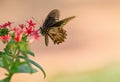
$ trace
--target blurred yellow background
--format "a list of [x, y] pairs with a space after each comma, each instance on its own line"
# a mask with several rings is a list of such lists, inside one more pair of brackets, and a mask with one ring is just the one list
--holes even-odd
[[[50, 41], [49, 47], [46, 47], [44, 43], [44, 37], [41, 37], [39, 41], [36, 41], [30, 45], [32, 51], [36, 53], [36, 57], [32, 59], [36, 60], [39, 64], [41, 64], [45, 70], [47, 75], [47, 79], [43, 79], [43, 76], [41, 71], [31, 75], [29, 74], [18, 74], [14, 75], [11, 81], [12, 82], [66, 82], [120, 82], [120, 80], [118, 76], [120, 75], [120, 69], [116, 69], [120, 67], [119, 63], [120, 61], [120, 4], [119, 0], [0, 0], [0, 23], [5, 23], [3, 22], [11, 21], [15, 22], [15, 24], [23, 23], [27, 20], [31, 19], [31, 17], [33, 17], [41, 23], [41, 26], [43, 23], [45, 18], [49, 12], [53, 9], [59, 9], [61, 14], [60, 19], [62, 19], [71, 16], [76, 16], [76, 18], [71, 21], [64, 27], [67, 31], [68, 35], [66, 41], [63, 43], [59, 45], [53, 45], [52, 41], [51, 43]], [[4, 70], [0, 68], [0, 78], [1, 80], [4, 76], [3, 77]], [[0, 49], [2, 50], [3, 48], [3, 44], [1, 42], [0, 44]], [[39, 28], [40, 26], [38, 23], [37, 27]]]

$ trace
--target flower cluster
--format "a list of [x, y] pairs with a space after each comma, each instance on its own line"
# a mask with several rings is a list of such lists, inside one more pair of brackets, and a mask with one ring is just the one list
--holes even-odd
[[39, 37], [39, 29], [35, 29], [36, 23], [35, 24], [32, 20], [28, 20], [27, 22], [26, 20], [26, 24], [20, 24], [16, 26], [13, 26], [13, 22], [9, 22], [9, 21], [3, 24], [0, 24], [0, 39], [5, 45], [4, 49], [1, 51], [0, 52], [0, 68], [4, 68], [7, 72], [6, 74], [5, 72], [6, 78], [2, 80], [0, 80], [0, 82], [10, 82], [12, 76], [17, 73], [33, 73], [37, 72], [37, 68], [36, 70], [32, 65], [33, 65], [39, 69], [41, 70], [44, 75], [45, 78], [46, 76], [46, 74], [44, 70], [41, 65], [40, 65], [36, 62], [33, 60], [29, 58], [29, 56], [33, 56], [34, 57], [35, 55], [31, 50], [29, 47], [29, 43], [34, 40], [37, 39], [39, 39], [40, 35]]
[[19, 42], [20, 42], [22, 38], [27, 37], [25, 38], [32, 37], [32, 39], [39, 39], [39, 32], [38, 34], [39, 30], [36, 30], [35, 27], [36, 23], [35, 23], [31, 20], [30, 20], [25, 22], [27, 22], [27, 24], [20, 24], [17, 26], [12, 27], [12, 25], [13, 23], [8, 21], [8, 22], [5, 23], [0, 25], [0, 39], [4, 42], [8, 42], [12, 39], [14, 39], [14, 41]]

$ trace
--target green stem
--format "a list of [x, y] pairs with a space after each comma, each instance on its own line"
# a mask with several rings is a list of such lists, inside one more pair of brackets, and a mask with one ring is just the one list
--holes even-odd
[[14, 74], [9, 74], [9, 76], [2, 80], [0, 80], [0, 82], [10, 82], [11, 78], [13, 75]]
[[[14, 72], [13, 74], [10, 70], [12, 69], [8, 69], [6, 68], [8, 72], [7, 77], [5, 79], [1, 80], [0, 81], [1, 82], [10, 82], [11, 79], [14, 74]], [[16, 64], [17, 58], [20, 53], [20, 51], [16, 49], [15, 48], [14, 53], [12, 59], [14, 60], [14, 64], [11, 68], [15, 66]]]

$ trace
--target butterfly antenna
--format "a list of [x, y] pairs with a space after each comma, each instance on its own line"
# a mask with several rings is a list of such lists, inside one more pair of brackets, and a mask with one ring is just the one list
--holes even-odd
[[41, 26], [41, 25], [38, 20], [37, 20], [33, 17], [31, 18], [35, 21]]
[[42, 19], [42, 25], [44, 21]]
[[41, 30], [41, 25], [38, 20], [36, 20], [33, 16], [32, 18], [33, 20], [37, 22], [40, 26], [39, 30]]

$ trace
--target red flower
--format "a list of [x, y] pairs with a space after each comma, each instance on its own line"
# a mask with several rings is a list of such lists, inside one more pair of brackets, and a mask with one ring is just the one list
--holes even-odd
[[10, 35], [6, 35], [4, 36], [0, 36], [0, 39], [3, 41], [7, 41], [7, 43], [10, 39], [11, 38]]
[[[18, 42], [20, 42], [22, 38], [23, 37], [25, 37], [22, 35], [26, 35], [26, 40], [28, 37], [28, 40], [30, 36], [31, 37], [34, 39], [38, 39], [40, 37], [38, 31], [40, 30], [35, 30], [35, 28], [34, 28], [36, 24], [36, 22], [35, 24], [32, 20], [28, 20], [30, 21], [27, 21], [27, 25], [23, 24], [19, 24], [18, 27], [10, 28], [9, 29], [10, 33], [9, 31], [9, 35], [1, 36], [0, 35], [0, 39], [5, 41], [9, 41], [11, 36], [12, 36], [15, 41]], [[12, 23], [8, 21], [8, 22], [0, 25], [0, 28], [6, 28], [11, 27], [11, 25]], [[13, 36], [14, 36], [15, 37], [13, 37]]]
[[35, 23], [31, 20], [26, 22], [29, 24], [29, 27], [35, 27], [36, 23]]
[[26, 27], [26, 31], [27, 35], [30, 35], [33, 31], [33, 27]]
[[16, 42], [20, 42], [22, 37], [22, 35], [16, 34], [15, 35], [14, 39]]
[[6, 25], [10, 27], [11, 27], [12, 22], [7, 21], [9, 22], [6, 24]]
[[17, 27], [19, 28], [15, 27], [13, 30], [15, 34], [14, 40], [17, 42], [20, 42], [23, 34], [24, 32], [21, 28]]
[[2, 25], [0, 25], [0, 28], [2, 28]]
[[19, 24], [19, 26], [21, 29], [25, 28], [25, 25], [23, 24]]
[[6, 26], [11, 27], [12, 22], [9, 22], [8, 20], [8, 22], [1, 25], [0, 24], [0, 28], [5, 28], [8, 27]]

